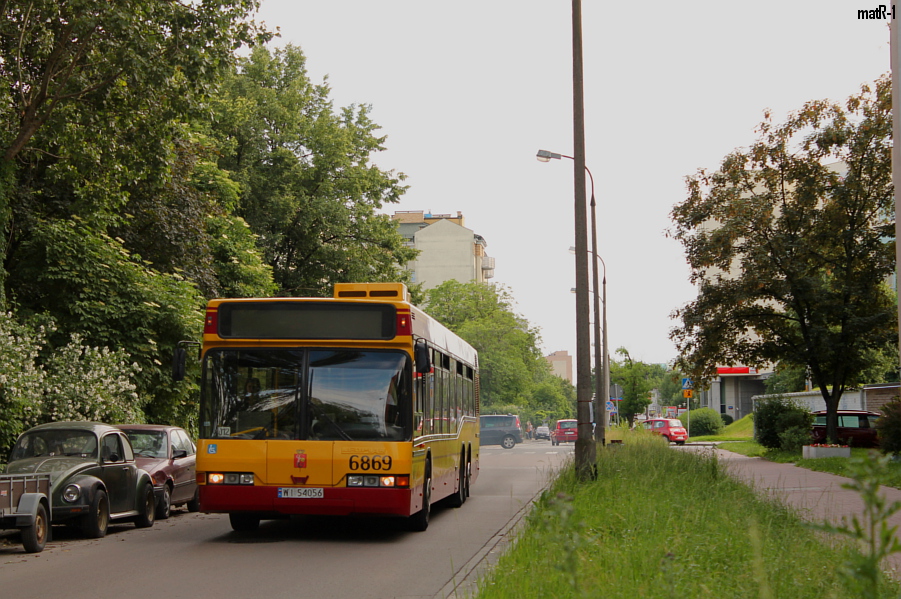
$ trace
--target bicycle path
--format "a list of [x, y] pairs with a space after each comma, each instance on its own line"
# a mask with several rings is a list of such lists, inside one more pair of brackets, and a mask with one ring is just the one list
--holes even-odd
[[[777, 463], [754, 457], [748, 457], [717, 447], [715, 451], [718, 459], [730, 475], [750, 485], [754, 490], [774, 498], [795, 509], [802, 518], [812, 522], [830, 521], [839, 525], [844, 517], [863, 514], [863, 503], [857, 492], [842, 488], [842, 484], [852, 482], [849, 478], [827, 473], [813, 471], [790, 464]], [[901, 578], [901, 554], [893, 554], [883, 562], [883, 569], [896, 578]], [[883, 486], [880, 491], [888, 501], [901, 501], [901, 490]], [[889, 518], [890, 524], [901, 528], [901, 511]]]

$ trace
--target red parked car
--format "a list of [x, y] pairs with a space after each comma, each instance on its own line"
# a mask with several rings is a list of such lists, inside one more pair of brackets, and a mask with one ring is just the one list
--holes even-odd
[[118, 428], [125, 432], [133, 447], [137, 466], [150, 474], [153, 483], [156, 500], [156, 519], [167, 519], [173, 506], [186, 505], [189, 511], [194, 512], [199, 511], [199, 500], [196, 479], [196, 448], [185, 430], [179, 427], [162, 425], [118, 425]]
[[567, 419], [563, 420], [558, 420], [555, 427], [551, 432], [551, 437], [552, 445], [558, 445], [565, 442], [575, 442], [578, 437], [578, 421], [574, 419]]
[[639, 426], [662, 436], [669, 442], [674, 442], [679, 445], [684, 444], [688, 438], [688, 434], [682, 423], [679, 419], [671, 418], [654, 418], [641, 422]]

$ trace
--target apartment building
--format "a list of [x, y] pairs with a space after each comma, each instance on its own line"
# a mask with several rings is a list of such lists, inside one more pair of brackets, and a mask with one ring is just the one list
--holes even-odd
[[412, 282], [422, 284], [424, 289], [431, 289], [448, 280], [486, 282], [494, 276], [495, 260], [486, 254], [487, 243], [484, 238], [464, 226], [464, 217], [459, 210], [455, 216], [448, 214], [435, 214], [423, 211], [397, 211], [391, 218], [398, 223], [398, 230], [405, 239], [407, 245], [420, 251], [419, 257], [406, 265], [412, 276]]
[[545, 357], [546, 361], [550, 364], [553, 374], [573, 384], [573, 360], [566, 350], [557, 351]]

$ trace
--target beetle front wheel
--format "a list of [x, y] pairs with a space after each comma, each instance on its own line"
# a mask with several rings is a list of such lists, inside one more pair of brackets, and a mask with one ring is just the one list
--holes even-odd
[[101, 489], [97, 489], [95, 493], [88, 512], [83, 518], [81, 522], [82, 531], [85, 536], [91, 538], [100, 538], [105, 537], [109, 523], [109, 504], [106, 492]]

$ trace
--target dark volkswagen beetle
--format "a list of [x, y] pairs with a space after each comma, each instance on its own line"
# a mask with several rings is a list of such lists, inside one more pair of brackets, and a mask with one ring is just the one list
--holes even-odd
[[125, 424], [116, 426], [126, 433], [134, 449], [136, 462], [139, 467], [147, 471], [153, 481], [157, 507], [156, 518], [160, 520], [166, 519], [170, 516], [171, 508], [185, 504], [190, 512], [199, 511], [199, 501], [195, 470], [196, 448], [185, 430], [175, 426], [143, 424]]
[[49, 474], [51, 478], [51, 523], [78, 523], [85, 536], [93, 538], [103, 537], [111, 520], [131, 520], [138, 527], [151, 527], [154, 522], [154, 495], [152, 482], [147, 472], [137, 467], [132, 448], [125, 433], [112, 426], [90, 422], [56, 422], [37, 426], [20, 435], [12, 449], [7, 466], [7, 474]]

